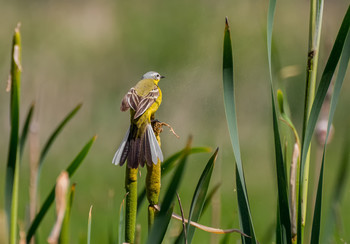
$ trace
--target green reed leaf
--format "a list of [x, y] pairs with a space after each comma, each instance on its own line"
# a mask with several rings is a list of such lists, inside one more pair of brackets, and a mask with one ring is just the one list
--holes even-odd
[[[171, 172], [172, 169], [177, 166], [179, 162], [178, 160], [182, 155], [183, 154], [185, 149], [183, 149], [178, 152], [174, 154], [168, 158], [162, 163], [161, 170], [161, 178], [162, 178], [170, 172]], [[207, 152], [211, 152], [211, 148], [207, 147], [195, 147], [190, 149], [189, 155], [191, 154]], [[138, 201], [137, 205], [138, 211], [141, 206], [146, 196], [146, 188], [144, 187], [138, 197]]]
[[187, 229], [186, 234], [187, 232], [187, 243], [191, 243], [195, 231], [195, 227], [191, 225], [190, 224], [191, 221], [198, 222], [202, 212], [206, 197], [212, 173], [217, 156], [218, 152], [218, 147], [212, 156], [209, 160], [206, 166], [201, 175], [196, 187], [192, 200], [188, 219]]
[[[274, 17], [276, 4], [276, 0], [270, 0], [269, 3], [268, 15], [267, 26], [267, 39], [268, 59], [270, 78], [271, 97], [272, 105], [273, 124], [274, 136], [275, 147], [276, 167], [277, 180], [278, 192], [278, 204], [279, 208], [277, 225], [276, 229], [276, 233], [277, 239], [281, 239], [285, 243], [291, 243], [291, 229], [290, 214], [287, 190], [288, 189], [286, 173], [280, 137], [279, 127], [278, 122], [276, 110], [275, 99], [273, 87], [273, 83], [271, 59], [271, 54], [272, 36]], [[281, 105], [281, 92], [278, 100]], [[281, 108], [282, 112], [284, 108]], [[282, 107], [283, 107], [283, 102], [282, 103]]]
[[71, 212], [72, 206], [75, 194], [75, 190], [76, 184], [73, 184], [71, 187], [67, 201], [67, 205], [63, 222], [62, 223], [61, 231], [59, 239], [59, 243], [62, 244], [68, 244], [70, 243], [69, 238], [69, 231]]
[[[349, 6], [345, 15], [334, 44], [326, 65], [321, 78], [312, 107], [309, 118], [306, 128], [303, 140], [302, 146], [300, 166], [300, 176], [304, 175], [305, 160], [307, 156], [308, 150], [320, 111], [328, 90], [330, 84], [334, 73], [343, 50], [345, 44], [346, 38], [349, 32], [350, 24], [350, 6]], [[301, 198], [299, 198], [298, 207], [298, 234], [301, 229], [301, 217], [300, 213], [301, 205]], [[301, 191], [303, 182], [300, 182], [299, 191]], [[298, 242], [301, 243], [301, 241], [298, 237]], [[333, 110], [331, 108], [330, 112]]]
[[228, 127], [231, 141], [236, 162], [236, 167], [237, 175], [236, 173], [237, 189], [238, 187], [237, 194], [240, 220], [240, 224], [243, 232], [253, 238], [242, 237], [242, 243], [256, 243], [255, 237], [255, 233], [252, 221], [252, 218], [250, 210], [247, 191], [245, 181], [243, 167], [241, 159], [237, 122], [235, 103], [234, 89], [233, 64], [233, 59], [231, 42], [230, 31], [228, 23], [228, 19], [226, 18], [224, 35], [223, 58], [223, 78], [224, 100], [225, 110]]
[[61, 122], [54, 131], [49, 138], [45, 144], [45, 145], [42, 151], [41, 152], [39, 162], [39, 167], [38, 165], [39, 173], [45, 158], [47, 154], [53, 143], [62, 130], [65, 126], [74, 116], [80, 109], [82, 105], [83, 104], [78, 104]]
[[187, 159], [190, 152], [190, 142], [189, 142], [183, 152], [180, 161], [172, 178], [166, 192], [162, 203], [160, 212], [156, 216], [154, 224], [150, 232], [149, 237], [147, 241], [148, 244], [155, 244], [162, 243], [164, 237], [171, 218], [174, 206], [173, 202], [176, 195], [176, 192], [181, 182], [182, 176]]
[[[31, 240], [32, 237], [35, 233], [42, 220], [51, 206], [54, 201], [55, 195], [55, 184], [47, 197], [35, 218], [31, 224], [27, 233], [26, 239], [27, 243]], [[67, 168], [66, 170], [68, 173], [70, 178], [72, 177], [75, 172], [79, 167], [85, 158], [95, 140], [96, 140], [96, 136], [94, 136], [83, 148]]]
[[19, 151], [20, 159], [22, 158], [23, 154], [24, 147], [27, 139], [27, 137], [33, 114], [35, 105], [33, 102], [29, 109], [27, 115], [20, 138], [19, 147]]
[[[336, 106], [338, 102], [341, 89], [344, 79], [349, 62], [350, 52], [350, 36], [349, 30], [344, 44], [344, 48], [338, 47], [342, 49], [342, 54], [339, 66], [338, 74], [335, 82], [330, 108], [328, 121], [327, 132], [325, 142], [327, 142], [330, 130], [334, 116], [335, 112]], [[319, 179], [316, 199], [314, 211], [314, 216], [312, 228], [311, 243], [319, 243], [320, 230], [321, 222], [321, 215], [322, 197], [323, 177], [323, 173], [326, 150], [327, 143], [324, 143], [323, 154], [321, 168]], [[349, 17], [348, 21], [350, 22], [350, 5], [347, 13], [349, 13]], [[344, 22], [346, 19], [344, 17]]]
[[18, 25], [14, 32], [13, 39], [11, 57], [11, 68], [9, 80], [10, 96], [10, 124], [11, 128], [10, 135], [8, 157], [6, 172], [5, 193], [5, 210], [7, 215], [9, 234], [9, 242], [12, 244], [16, 243], [17, 235], [17, 226], [18, 204], [19, 167], [18, 151], [19, 131], [19, 121], [20, 99], [21, 62], [21, 38]]

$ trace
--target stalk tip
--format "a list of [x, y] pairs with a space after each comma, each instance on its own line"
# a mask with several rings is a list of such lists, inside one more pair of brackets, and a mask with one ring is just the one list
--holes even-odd
[[225, 28], [228, 29], [229, 29], [228, 17], [226, 15], [225, 20]]

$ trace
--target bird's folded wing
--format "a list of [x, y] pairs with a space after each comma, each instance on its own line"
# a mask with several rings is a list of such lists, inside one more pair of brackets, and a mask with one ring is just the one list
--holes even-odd
[[142, 97], [141, 98], [138, 104], [135, 115], [134, 114], [134, 119], [136, 119], [142, 115], [156, 100], [159, 96], [159, 91], [158, 87], [156, 87], [150, 91], [146, 96]]

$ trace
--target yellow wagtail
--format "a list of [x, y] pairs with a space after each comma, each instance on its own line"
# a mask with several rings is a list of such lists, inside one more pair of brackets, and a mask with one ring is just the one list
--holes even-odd
[[130, 108], [131, 119], [130, 120], [130, 126], [121, 144], [115, 154], [112, 162], [113, 164], [122, 166], [127, 159], [129, 168], [137, 168], [139, 164], [143, 167], [146, 160], [148, 165], [157, 164], [158, 160], [163, 161], [163, 155], [152, 128], [151, 123], [151, 117], [158, 109], [162, 100], [162, 93], [158, 85], [159, 80], [165, 77], [154, 71], [150, 71], [143, 75], [142, 79], [133, 87], [127, 93], [122, 100], [121, 111], [126, 111]]

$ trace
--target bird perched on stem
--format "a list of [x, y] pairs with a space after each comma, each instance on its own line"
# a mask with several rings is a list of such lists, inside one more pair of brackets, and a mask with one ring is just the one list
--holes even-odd
[[143, 168], [145, 161], [150, 166], [152, 163], [157, 164], [158, 160], [163, 161], [163, 155], [155, 136], [151, 124], [151, 118], [158, 109], [162, 100], [162, 93], [158, 85], [158, 82], [165, 77], [154, 71], [150, 71], [143, 75], [142, 79], [133, 87], [128, 92], [124, 97], [120, 109], [123, 111], [127, 111], [130, 107], [130, 113], [131, 117], [130, 122], [130, 126], [121, 144], [115, 154], [112, 162], [113, 164], [122, 166], [127, 159], [129, 168], [137, 168], [140, 164]]

